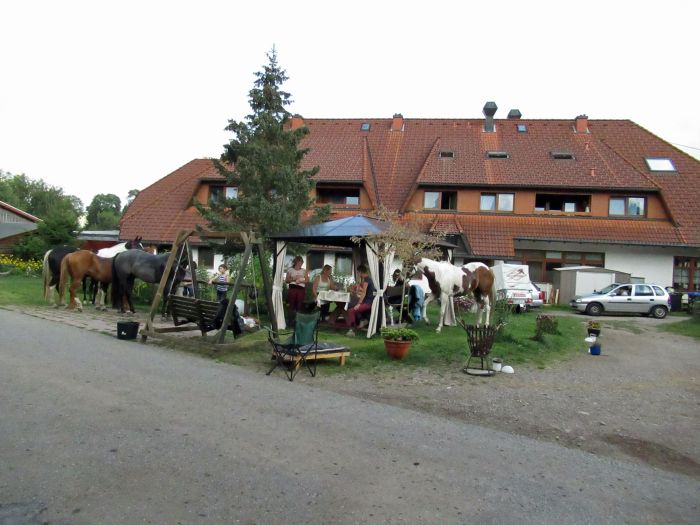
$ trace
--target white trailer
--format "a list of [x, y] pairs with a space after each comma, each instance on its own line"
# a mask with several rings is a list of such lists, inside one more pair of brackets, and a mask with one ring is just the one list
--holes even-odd
[[494, 275], [494, 284], [496, 292], [496, 297], [504, 296], [507, 300], [509, 304], [513, 304], [518, 311], [527, 309], [532, 302], [532, 284], [529, 277], [529, 269], [527, 265], [499, 263], [490, 268]]

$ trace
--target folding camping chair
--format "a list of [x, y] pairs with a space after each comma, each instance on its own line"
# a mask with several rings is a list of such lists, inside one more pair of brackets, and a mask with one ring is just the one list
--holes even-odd
[[[268, 340], [272, 346], [274, 363], [266, 375], [270, 375], [274, 369], [280, 365], [291, 382], [302, 367], [306, 367], [313, 378], [316, 374], [318, 353], [318, 326], [321, 312], [317, 310], [311, 313], [297, 313], [293, 332], [278, 332], [277, 338], [272, 330], [268, 329]], [[289, 336], [283, 343], [279, 338], [284, 336]]]

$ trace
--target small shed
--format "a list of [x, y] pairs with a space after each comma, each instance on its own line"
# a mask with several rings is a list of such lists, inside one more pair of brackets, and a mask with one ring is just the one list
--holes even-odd
[[575, 296], [587, 295], [591, 294], [594, 290], [599, 290], [613, 283], [629, 283], [631, 280], [631, 274], [615, 270], [597, 267], [585, 266], [568, 267], [556, 268], [553, 277], [553, 289], [559, 290], [558, 301], [559, 304], [568, 304]]
[[40, 219], [7, 203], [0, 201], [0, 253], [11, 253], [13, 245], [24, 235], [37, 229], [37, 224]]

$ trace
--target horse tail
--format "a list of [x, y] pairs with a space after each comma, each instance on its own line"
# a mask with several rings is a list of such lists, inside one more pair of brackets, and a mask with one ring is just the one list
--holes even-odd
[[59, 292], [59, 305], [63, 302], [64, 293], [66, 284], [68, 279], [69, 269], [69, 258], [67, 254], [61, 261], [60, 270], [60, 275], [58, 288]]
[[50, 286], [51, 274], [48, 260], [52, 251], [50, 248], [45, 254], [43, 258], [42, 267], [42, 274], [44, 289], [44, 297], [45, 301], [50, 301]]
[[121, 298], [123, 294], [122, 290], [122, 286], [120, 277], [116, 267], [116, 262], [119, 256], [119, 253], [113, 257], [111, 262], [112, 270], [112, 281], [111, 296], [112, 304], [113, 308], [118, 309], [122, 309]]

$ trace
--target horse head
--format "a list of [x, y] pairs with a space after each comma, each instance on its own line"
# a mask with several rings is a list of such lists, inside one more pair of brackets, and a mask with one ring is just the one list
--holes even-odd
[[141, 241], [142, 241], [142, 237], [141, 236], [137, 236], [132, 240], [130, 240], [125, 243], [125, 247], [127, 250], [134, 249], [143, 250], [145, 249]]

